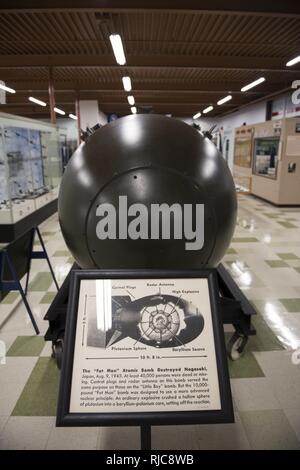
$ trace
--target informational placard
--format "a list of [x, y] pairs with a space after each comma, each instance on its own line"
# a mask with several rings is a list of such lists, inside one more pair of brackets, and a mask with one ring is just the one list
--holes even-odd
[[213, 414], [220, 421], [231, 420], [231, 402], [226, 361], [222, 360], [224, 349], [221, 344], [220, 319], [216, 314], [217, 300], [214, 296], [212, 271], [203, 276], [156, 276], [153, 272], [151, 277], [125, 276], [116, 278], [98, 273], [97, 279], [94, 273], [86, 278], [87, 272], [78, 272], [74, 279], [72, 309], [68, 314], [67, 349], [64, 354], [70, 354], [72, 358], [64, 357], [58, 416], [58, 424], [66, 424], [70, 420], [86, 418], [87, 426], [92, 423], [105, 424], [110, 415], [115, 422], [116, 417], [123, 422], [131, 414], [131, 420], [140, 415], [154, 423], [161, 413], [168, 421], [177, 414], [198, 416], [198, 422], [209, 422]]

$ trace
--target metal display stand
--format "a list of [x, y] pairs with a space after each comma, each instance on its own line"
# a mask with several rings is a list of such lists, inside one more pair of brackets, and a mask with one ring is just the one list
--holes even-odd
[[[23, 239], [25, 237], [28, 241], [28, 247], [25, 254], [16, 254], [19, 240], [17, 239], [12, 242], [0, 251], [0, 291], [4, 293], [12, 291], [19, 291], [32, 324], [36, 333], [39, 334], [39, 330], [35, 320], [30, 306], [28, 302], [27, 297], [31, 266], [32, 259], [46, 259], [53, 280], [58, 291], [59, 291], [59, 287], [42, 238], [40, 231], [38, 227], [34, 227], [25, 234], [21, 235]], [[34, 242], [36, 233], [42, 248], [42, 251], [34, 251]], [[14, 260], [18, 255], [21, 263], [20, 269], [16, 268]], [[24, 290], [19, 279], [26, 273], [25, 289]]]
[[143, 425], [141, 426], [140, 427], [140, 434], [141, 446], [141, 450], [151, 450], [151, 425]]
[[232, 324], [235, 330], [227, 345], [227, 350], [229, 357], [233, 360], [238, 359], [243, 352], [250, 336], [255, 335], [256, 331], [251, 322], [251, 317], [257, 313], [254, 308], [232, 278], [229, 273], [221, 263], [217, 269], [218, 280], [220, 292], [220, 299], [223, 323], [224, 324]]

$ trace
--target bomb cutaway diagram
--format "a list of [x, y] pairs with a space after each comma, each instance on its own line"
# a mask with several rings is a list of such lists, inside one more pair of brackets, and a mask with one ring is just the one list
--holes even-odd
[[116, 295], [111, 297], [111, 312], [100, 320], [100, 325], [96, 314], [89, 316], [87, 342], [87, 346], [102, 348], [108, 348], [123, 339], [129, 337], [135, 340], [135, 346], [139, 343], [158, 348], [178, 347], [183, 346], [192, 341], [200, 335], [204, 327], [204, 319], [199, 309], [189, 301], [180, 297], [160, 293], [142, 297], [133, 301], [129, 295]]

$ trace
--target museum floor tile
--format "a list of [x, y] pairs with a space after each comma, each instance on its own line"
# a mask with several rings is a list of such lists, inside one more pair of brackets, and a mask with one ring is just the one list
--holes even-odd
[[[277, 208], [257, 199], [244, 195], [239, 197], [238, 219], [234, 237], [223, 261], [225, 266], [259, 313], [253, 320], [258, 334], [250, 339], [244, 354], [238, 361], [229, 361], [229, 367], [235, 412], [235, 423], [219, 425], [189, 426], [153, 426], [153, 449], [300, 449], [300, 366], [295, 359], [294, 351], [300, 348], [300, 208]], [[0, 340], [4, 342], [7, 352], [5, 360], [0, 365], [0, 449], [139, 449], [139, 431], [138, 427], [126, 428], [55, 428], [55, 419], [59, 374], [51, 354], [51, 345], [44, 342], [43, 335], [47, 328], [47, 322], [42, 319], [55, 295], [56, 290], [44, 260], [33, 260], [28, 299], [41, 332], [39, 336], [35, 336], [30, 321], [17, 293], [10, 293], [0, 305]], [[71, 267], [73, 260], [61, 236], [57, 214], [42, 224], [41, 231], [59, 284], [61, 284]], [[226, 341], [230, 338], [232, 327], [225, 326]]]

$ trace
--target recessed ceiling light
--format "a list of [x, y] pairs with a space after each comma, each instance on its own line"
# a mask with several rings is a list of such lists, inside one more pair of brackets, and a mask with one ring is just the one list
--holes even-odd
[[137, 108], [134, 106], [135, 107], [131, 107], [131, 112], [134, 114], [138, 113], [137, 112]]
[[300, 55], [291, 60], [286, 63], [286, 66], [291, 66], [299, 62], [300, 62]]
[[197, 112], [199, 113], [196, 113], [193, 117], [194, 120], [198, 119], [201, 115], [201, 112]]
[[133, 106], [135, 103], [135, 101], [134, 96], [130, 95], [127, 97], [129, 105]]
[[217, 105], [221, 105], [226, 102], [232, 99], [232, 96], [230, 95], [227, 96], [221, 99], [217, 102]]
[[109, 37], [112, 46], [116, 61], [119, 65], [124, 65], [126, 62], [122, 40], [119, 34], [111, 34]]
[[69, 117], [72, 119], [77, 120], [78, 119], [77, 116], [71, 113], [70, 112]]
[[205, 114], [211, 111], [212, 109], [213, 111], [213, 106], [209, 106], [203, 110], [204, 115]]
[[28, 99], [30, 101], [41, 106], [45, 107], [47, 105], [46, 102], [40, 100], [30, 96]]
[[53, 108], [56, 113], [63, 115], [65, 115], [65, 111], [62, 110], [56, 107]]
[[131, 82], [131, 80], [129, 76], [125, 76], [123, 77], [122, 78], [123, 86], [125, 91], [131, 91], [132, 87]]
[[241, 91], [244, 92], [258, 85], [266, 80], [264, 77], [260, 77], [260, 78], [241, 88]]
[[0, 88], [4, 90], [5, 91], [9, 92], [10, 93], [15, 93], [17, 92], [13, 89], [2, 84], [0, 84]]

